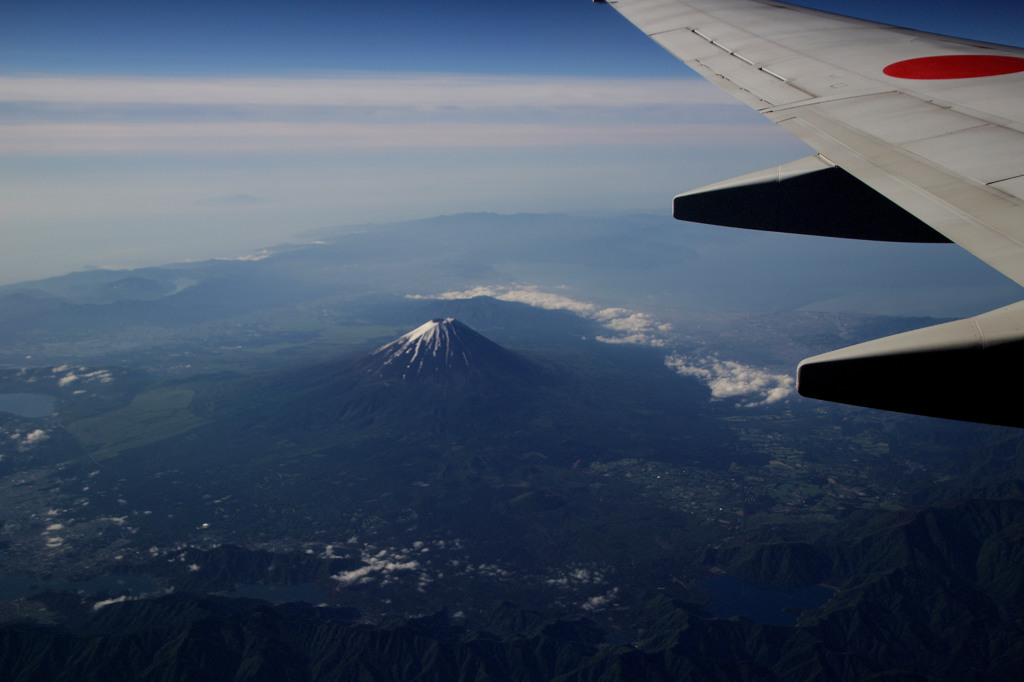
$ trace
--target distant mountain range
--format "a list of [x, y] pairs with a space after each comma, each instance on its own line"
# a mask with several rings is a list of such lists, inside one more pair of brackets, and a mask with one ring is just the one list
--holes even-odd
[[[385, 225], [372, 225], [320, 231], [314, 243], [278, 245], [235, 260], [216, 260], [123, 270], [94, 269], [41, 280], [0, 286], [0, 347], [25, 347], [41, 331], [54, 340], [87, 333], [92, 337], [114, 326], [181, 325], [205, 323], [297, 303], [380, 294], [427, 294], [514, 282], [573, 293], [602, 305], [632, 307], [642, 300], [648, 307], [722, 311], [792, 310], [803, 309], [943, 316], [960, 316], [1017, 300], [1015, 286], [957, 249], [917, 249], [920, 267], [907, 276], [910, 254], [905, 245], [841, 244], [788, 236], [785, 250], [766, 260], [756, 242], [779, 237], [679, 224], [668, 216], [643, 215], [587, 217], [552, 214], [503, 215], [474, 212]], [[950, 286], [950, 272], [957, 272], [955, 286]]]

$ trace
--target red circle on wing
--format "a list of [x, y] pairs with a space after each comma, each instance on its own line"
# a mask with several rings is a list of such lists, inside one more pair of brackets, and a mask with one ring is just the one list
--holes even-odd
[[911, 59], [894, 63], [884, 68], [883, 72], [889, 76], [907, 79], [954, 79], [984, 77], [1020, 72], [1024, 71], [1024, 58], [1008, 56], [986, 55], [946, 55]]

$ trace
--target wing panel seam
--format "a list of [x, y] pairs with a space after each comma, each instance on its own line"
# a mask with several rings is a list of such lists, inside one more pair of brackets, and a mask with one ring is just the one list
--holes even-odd
[[[870, 167], [884, 174], [891, 186], [898, 186], [910, 191], [933, 206], [940, 207], [949, 216], [960, 222], [975, 225], [984, 234], [1005, 240], [1003, 248], [975, 248], [980, 244], [972, 244], [971, 233], [965, 239], [964, 234], [946, 224], [935, 225], [926, 211], [919, 217], [953, 242], [960, 244], [993, 267], [1017, 282], [1024, 282], [1024, 258], [1013, 258], [1013, 253], [1004, 252], [1005, 246], [1014, 245], [1014, 253], [1024, 255], [1024, 244], [1019, 237], [992, 224], [985, 216], [972, 214], [947, 197], [936, 194], [926, 185], [941, 185], [937, 178], [952, 178], [946, 169], [899, 147], [886, 148], [897, 153], [901, 159], [916, 166], [916, 172], [897, 175], [875, 161], [866, 149], [884, 144], [820, 112], [807, 109], [805, 117], [792, 116], [775, 122], [790, 124], [785, 127], [806, 142], [810, 131], [821, 141], [827, 141], [845, 154], [858, 160], [862, 166]], [[1018, 209], [1024, 208], [1019, 201], [981, 183], [960, 180], [975, 192], [984, 192], [991, 198], [998, 199]], [[860, 172], [854, 172], [854, 176], [914, 213], [905, 203], [885, 192]], [[840, 139], [852, 134], [862, 141], [856, 147]], [[837, 126], [844, 135], [838, 137], [827, 129]], [[839, 166], [851, 172], [857, 170], [841, 160]], [[793, 123], [807, 128], [801, 132], [794, 130]], [[929, 178], [922, 177], [922, 173], [933, 177]]]

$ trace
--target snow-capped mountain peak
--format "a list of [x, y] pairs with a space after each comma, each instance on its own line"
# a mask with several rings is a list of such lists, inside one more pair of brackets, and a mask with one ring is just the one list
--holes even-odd
[[509, 368], [520, 363], [516, 356], [453, 318], [436, 318], [371, 352], [367, 357], [371, 371], [383, 377], [410, 379], [421, 377], [439, 378], [472, 369], [488, 371], [497, 367]]

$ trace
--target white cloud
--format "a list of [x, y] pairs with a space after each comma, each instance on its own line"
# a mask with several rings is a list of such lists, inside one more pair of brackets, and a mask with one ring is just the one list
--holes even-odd
[[43, 441], [48, 439], [49, 437], [44, 431], [40, 429], [36, 429], [25, 436], [25, 442], [32, 444]]
[[647, 334], [629, 334], [629, 335], [614, 337], [598, 336], [594, 338], [602, 343], [616, 344], [650, 345], [656, 347], [664, 347], [665, 341]]
[[558, 294], [541, 291], [536, 286], [479, 286], [461, 291], [451, 291], [433, 295], [411, 295], [410, 298], [450, 300], [468, 299], [479, 296], [488, 296], [502, 301], [517, 302], [549, 310], [565, 310], [597, 321], [609, 330], [621, 334], [617, 336], [597, 336], [597, 340], [606, 343], [647, 345], [659, 347], [665, 345], [664, 335], [671, 333], [671, 325], [657, 320], [645, 313], [616, 307], [602, 309], [592, 303], [577, 300]]
[[91, 382], [108, 383], [112, 381], [113, 377], [108, 370], [96, 370], [89, 372], [83, 367], [78, 368], [77, 372], [65, 365], [53, 368], [52, 373], [57, 374], [63, 372], [67, 372], [64, 376], [58, 379], [58, 387], [64, 387], [73, 382], [81, 380]]
[[237, 261], [245, 261], [254, 262], [264, 260], [273, 255], [272, 252], [266, 249], [262, 249], [252, 254], [228, 258], [217, 258], [214, 260]]
[[591, 584], [598, 585], [605, 582], [605, 575], [603, 571], [592, 567], [579, 566], [569, 568], [559, 572], [553, 578], [548, 578], [545, 582], [549, 585], [564, 587], [576, 587]]
[[699, 359], [687, 358], [677, 354], [672, 354], [666, 358], [665, 363], [681, 375], [694, 377], [707, 384], [711, 390], [713, 399], [722, 399], [737, 398], [740, 405], [747, 406], [765, 405], [784, 399], [793, 393], [795, 383], [792, 377], [787, 374], [776, 374], [764, 369], [756, 368], [733, 361], [709, 357]]
[[568, 310], [584, 316], [590, 316], [598, 308], [593, 304], [579, 301], [557, 294], [539, 291], [536, 286], [490, 286], [482, 285], [467, 290], [446, 292], [434, 295], [413, 295], [409, 298], [452, 300], [467, 299], [482, 296], [486, 296], [509, 302], [520, 302], [536, 307], [554, 310]]
[[481, 563], [478, 565], [467, 564], [463, 573], [474, 573], [479, 576], [492, 579], [503, 580], [509, 580], [515, 578], [515, 573], [496, 564], [489, 564]]
[[451, 291], [427, 296], [413, 295], [409, 298], [423, 298], [445, 300], [455, 300], [466, 299], [482, 296], [492, 297], [499, 300], [524, 303], [536, 307], [553, 310], [567, 310], [585, 316], [591, 316], [598, 308], [593, 304], [579, 301], [557, 294], [539, 291], [535, 286], [479, 286], [461, 291]]
[[369, 550], [363, 552], [361, 558], [365, 565], [356, 569], [339, 573], [330, 577], [345, 586], [370, 582], [376, 578], [386, 579], [396, 572], [401, 571], [414, 571], [420, 568], [420, 564], [415, 560], [410, 560], [408, 554], [392, 549], [385, 549], [371, 555]]
[[94, 371], [86, 373], [81, 376], [82, 379], [93, 381], [97, 381], [100, 383], [108, 383], [113, 381], [113, 377], [108, 370], [94, 370]]
[[594, 612], [603, 609], [613, 604], [618, 595], [619, 589], [615, 587], [604, 594], [592, 597], [585, 602], [582, 606], [585, 611]]
[[93, 604], [92, 609], [96, 611], [112, 604], [125, 602], [131, 600], [135, 600], [135, 598], [124, 595], [109, 599], [98, 601]]
[[[20, 450], [24, 451], [32, 447], [37, 444], [49, 439], [49, 435], [41, 429], [37, 429], [33, 431], [25, 434], [18, 446]], [[11, 438], [17, 438], [19, 434], [13, 434]]]
[[607, 343], [625, 343], [660, 347], [665, 345], [665, 336], [671, 332], [671, 325], [657, 320], [648, 314], [621, 308], [606, 308], [592, 316], [611, 330], [622, 333], [622, 336], [612, 337], [597, 336], [597, 340]]
[[[518, 302], [546, 309], [569, 311], [598, 322], [616, 335], [600, 335], [594, 338], [603, 343], [644, 345], [654, 347], [666, 347], [671, 340], [672, 326], [645, 313], [621, 307], [601, 308], [591, 303], [576, 300], [566, 296], [541, 291], [533, 286], [493, 286], [476, 287], [461, 291], [451, 291], [429, 296], [414, 295], [409, 297], [448, 300], [468, 299], [478, 296], [489, 296], [503, 301]], [[713, 400], [735, 399], [739, 405], [747, 407], [771, 404], [789, 397], [794, 391], [795, 382], [788, 374], [778, 374], [734, 361], [708, 357], [695, 359], [672, 353], [666, 357], [665, 364], [681, 375], [695, 377], [710, 387]]]

